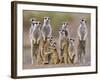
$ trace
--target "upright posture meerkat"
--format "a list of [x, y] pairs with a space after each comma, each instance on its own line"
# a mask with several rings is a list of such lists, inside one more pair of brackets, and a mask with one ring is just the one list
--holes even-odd
[[52, 30], [50, 22], [50, 17], [44, 17], [44, 22], [42, 28], [42, 35], [45, 42], [46, 38], [52, 36]]
[[69, 44], [69, 39], [68, 38], [64, 38], [63, 40], [62, 47], [63, 52], [62, 50], [63, 62], [66, 64], [70, 63], [69, 62], [69, 54], [68, 50]]
[[68, 39], [70, 37], [69, 30], [69, 26], [68, 22], [64, 22], [62, 25], [62, 28], [60, 29], [65, 30], [65, 35]]
[[29, 25], [31, 25], [29, 29], [29, 34], [30, 44], [32, 44], [32, 32], [34, 31], [35, 27], [34, 28], [36, 20], [35, 18], [31, 18], [30, 21], [31, 24]]
[[41, 36], [41, 30], [40, 32], [41, 23], [38, 21], [36, 21], [32, 19], [31, 25], [29, 33], [30, 33], [30, 38], [31, 48], [31, 52], [32, 64], [35, 63], [36, 59], [37, 47], [38, 49], [37, 45], [34, 44], [39, 44], [39, 43]]
[[76, 57], [75, 50], [74, 40], [75, 41], [74, 39], [70, 39], [69, 42], [68, 53], [69, 51], [69, 58], [68, 56], [69, 63], [74, 63], [75, 61], [75, 55]]
[[62, 46], [64, 45], [61, 45], [65, 42], [63, 42], [65, 38], [68, 39], [69, 39], [69, 28], [68, 30], [69, 26], [67, 22], [64, 22], [62, 25], [61, 29], [59, 31], [59, 37], [58, 41], [59, 49], [59, 56], [61, 63], [62, 61], [63, 50]]
[[79, 62], [82, 62], [80, 63], [85, 62], [85, 58], [86, 50], [85, 51], [86, 46], [86, 42], [87, 34], [87, 29], [86, 22], [83, 18], [81, 21], [80, 19], [80, 25], [78, 29], [78, 37], [79, 41], [78, 48], [78, 58]]

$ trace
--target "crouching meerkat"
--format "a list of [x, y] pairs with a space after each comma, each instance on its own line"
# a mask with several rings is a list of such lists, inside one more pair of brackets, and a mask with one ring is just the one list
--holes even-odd
[[[52, 43], [53, 37], [47, 37], [46, 41], [45, 41], [42, 39], [39, 45], [38, 56], [37, 61], [38, 59], [38, 64], [40, 62], [42, 64], [48, 64], [50, 61], [49, 57], [50, 57], [49, 53], [48, 52], [48, 46], [49, 48], [51, 41]], [[40, 60], [40, 61], [39, 62], [39, 60]]]
[[46, 38], [52, 36], [52, 30], [50, 22], [50, 17], [44, 17], [44, 22], [42, 28], [42, 35], [45, 42]]
[[78, 29], [78, 42], [79, 40], [78, 49], [78, 58], [79, 62], [83, 63], [84, 61], [85, 63], [85, 59], [86, 49], [86, 44], [87, 32], [87, 28], [85, 19], [81, 19], [83, 20], [80, 20], [80, 25]]
[[56, 45], [56, 42], [52, 42], [50, 48], [49, 46], [50, 50], [50, 55], [51, 53], [50, 57], [51, 55], [50, 62], [52, 64], [58, 64], [59, 62], [59, 57]]

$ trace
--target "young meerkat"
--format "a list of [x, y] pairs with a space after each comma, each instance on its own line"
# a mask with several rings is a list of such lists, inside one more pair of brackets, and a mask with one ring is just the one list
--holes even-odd
[[50, 61], [51, 64], [58, 64], [59, 62], [59, 57], [58, 52], [56, 46], [57, 45], [56, 42], [52, 42], [50, 48], [49, 46], [51, 56]]
[[70, 63], [69, 62], [68, 57], [69, 59], [69, 54], [68, 50], [69, 44], [69, 39], [68, 38], [64, 38], [63, 40], [62, 47], [63, 52], [62, 50], [63, 62], [66, 64]]
[[83, 63], [84, 61], [85, 63], [85, 59], [86, 49], [86, 45], [87, 31], [86, 21], [87, 20], [84, 19], [80, 20], [80, 25], [78, 29], [78, 38], [79, 42], [78, 47], [78, 58], [79, 62]]
[[49, 59], [48, 48], [49, 47], [51, 42], [52, 42], [53, 38], [54, 37], [47, 37], [46, 41], [45, 41], [42, 39], [40, 43], [38, 52], [40, 56], [42, 63], [43, 64], [48, 64], [49, 63]]
[[69, 59], [68, 57], [69, 63], [74, 63], [75, 61], [75, 56], [76, 56], [75, 52], [75, 48], [74, 45], [75, 47], [74, 42], [75, 40], [74, 39], [70, 39], [69, 42], [68, 53], [69, 51]]

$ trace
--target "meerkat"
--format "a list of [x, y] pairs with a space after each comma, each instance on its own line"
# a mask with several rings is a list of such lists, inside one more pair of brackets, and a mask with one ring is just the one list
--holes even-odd
[[44, 62], [42, 63], [47, 64], [50, 62], [49, 56], [50, 58], [49, 47], [50, 47], [53, 40], [53, 37], [47, 37], [46, 44], [45, 42], [44, 49], [44, 59], [43, 57], [44, 61]]
[[63, 52], [62, 45], [64, 38], [68, 39], [69, 37], [69, 24], [66, 22], [65, 21], [62, 25], [60, 30], [59, 31], [59, 37], [58, 41], [59, 49], [59, 56], [61, 63], [62, 61], [62, 60], [63, 56], [62, 58]]
[[64, 37], [65, 39], [65, 34], [64, 30], [60, 29], [59, 32], [58, 45], [59, 46], [58, 49], [59, 47], [58, 51], [59, 55], [60, 63], [62, 63], [63, 54], [63, 50], [62, 45]]
[[30, 31], [30, 37], [31, 41], [30, 39], [31, 47], [31, 54], [32, 64], [34, 64], [36, 60], [36, 55], [38, 47], [38, 46], [34, 44], [39, 44], [40, 39], [41, 35], [41, 33], [40, 29], [41, 23], [38, 21], [36, 21], [32, 19]]
[[35, 27], [34, 28], [36, 20], [35, 18], [31, 18], [30, 21], [31, 24], [29, 25], [31, 25], [29, 29], [29, 33], [30, 45], [32, 42], [32, 32], [34, 31]]
[[69, 30], [69, 23], [68, 22], [64, 22], [62, 25], [61, 29], [64, 30], [65, 30], [65, 35], [68, 39], [70, 37]]
[[81, 21], [80, 19], [80, 25], [78, 29], [78, 34], [79, 40], [86, 40], [87, 34], [87, 29], [86, 22], [83, 18]]
[[42, 60], [42, 64], [48, 64], [49, 63], [49, 59], [48, 48], [49, 47], [51, 42], [52, 42], [53, 38], [54, 37], [47, 37], [46, 41], [45, 41], [42, 39], [39, 45], [39, 48], [38, 52], [39, 54], [42, 59], [41, 62]]
[[45, 42], [46, 38], [52, 36], [52, 30], [50, 22], [50, 17], [44, 17], [44, 22], [42, 28], [42, 35]]
[[30, 23], [29, 34], [29, 36], [31, 48], [31, 53], [32, 65], [34, 63], [33, 56], [33, 51], [32, 47], [33, 49], [32, 40], [33, 42], [32, 37], [32, 32], [34, 31], [36, 19], [35, 18], [31, 18], [30, 21], [31, 25]]
[[32, 32], [32, 39], [34, 43], [35, 44], [39, 44], [39, 42], [41, 38], [41, 32], [40, 27], [41, 29], [41, 23], [38, 21], [37, 20], [34, 24], [34, 28], [35, 27], [33, 31]]
[[59, 57], [57, 49], [56, 45], [57, 46], [56, 42], [51, 43], [51, 46], [48, 48], [50, 48], [50, 52], [49, 53], [51, 54], [50, 63], [53, 64], [58, 64], [59, 62]]
[[68, 57], [69, 59], [69, 54], [68, 50], [69, 44], [69, 39], [68, 38], [64, 38], [63, 40], [62, 47], [63, 53], [62, 51], [63, 61], [64, 64], [68, 64], [69, 62]]
[[69, 63], [74, 63], [75, 61], [75, 55], [76, 57], [75, 50], [74, 40], [75, 41], [74, 39], [70, 39], [69, 42], [68, 50], [69, 54], [68, 61], [69, 59]]
[[83, 63], [84, 61], [85, 63], [85, 59], [86, 49], [85, 51], [86, 47], [86, 43], [87, 33], [87, 29], [86, 22], [83, 18], [81, 21], [80, 19], [80, 25], [78, 29], [78, 38], [79, 42], [78, 47], [78, 58], [79, 62]]

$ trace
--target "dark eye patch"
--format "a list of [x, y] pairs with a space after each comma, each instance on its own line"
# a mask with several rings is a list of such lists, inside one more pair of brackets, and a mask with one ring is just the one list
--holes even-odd
[[83, 18], [82, 21], [84, 21]]
[[39, 24], [37, 22], [34, 24]]
[[31, 20], [34, 21], [34, 19]]

